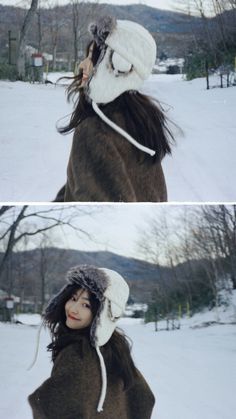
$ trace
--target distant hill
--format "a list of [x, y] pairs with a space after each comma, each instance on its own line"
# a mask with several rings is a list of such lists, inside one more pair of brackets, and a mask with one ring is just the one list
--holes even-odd
[[159, 32], [164, 33], [187, 33], [191, 32], [193, 26], [198, 27], [200, 23], [200, 19], [197, 17], [190, 17], [183, 13], [173, 12], [168, 10], [164, 10], [138, 4], [137, 5], [117, 6], [109, 4], [104, 4], [106, 13], [116, 16], [116, 18], [121, 19], [126, 19], [135, 21], [141, 24], [145, 27], [151, 32], [155, 33]]
[[[124, 19], [136, 21], [146, 27], [149, 31], [154, 32], [182, 33], [191, 32], [192, 25], [198, 26], [200, 22], [200, 18], [196, 17], [190, 17], [186, 14], [182, 13], [174, 12], [167, 10], [163, 10], [139, 4], [123, 6], [108, 4], [99, 4], [97, 7], [97, 15], [102, 15], [107, 14], [115, 16], [118, 19]], [[17, 24], [17, 20], [23, 18], [26, 10], [19, 7], [8, 6], [0, 4], [0, 20], [1, 24], [6, 23], [10, 24], [12, 23]], [[72, 7], [70, 4], [58, 7], [58, 15], [59, 19], [65, 19], [71, 16], [71, 11]], [[51, 11], [54, 9], [47, 9], [41, 8], [40, 11], [42, 15], [43, 21], [47, 22], [46, 16], [50, 17]], [[81, 9], [85, 17], [88, 15], [89, 4], [83, 4]]]
[[[183, 56], [184, 46], [189, 44], [189, 34], [200, 26], [200, 19], [197, 17], [190, 17], [184, 14], [165, 10], [162, 10], [142, 5], [136, 5], [120, 6], [108, 4], [98, 4], [96, 7], [96, 16], [108, 14], [112, 15], [119, 19], [126, 19], [135, 21], [141, 24], [149, 30], [157, 40], [158, 51], [158, 55], [166, 51], [169, 55]], [[60, 53], [69, 52], [73, 57], [72, 28], [72, 5], [67, 5], [49, 9], [40, 9], [41, 26], [43, 31], [42, 46], [44, 52], [52, 53], [51, 31], [55, 29], [56, 21], [59, 28], [58, 45], [57, 51]], [[18, 7], [6, 6], [0, 5], [0, 57], [7, 54], [6, 46], [8, 41], [8, 30], [19, 31], [25, 15], [25, 10]], [[33, 26], [28, 37], [28, 43], [37, 49], [38, 43], [38, 24], [37, 17], [35, 17]], [[84, 17], [83, 22], [84, 28], [87, 28], [89, 24], [95, 17], [89, 17], [89, 4], [81, 3], [81, 15]], [[84, 36], [84, 43], [87, 43], [88, 34]], [[86, 33], [86, 29], [82, 30]], [[54, 26], [51, 25], [54, 21]]]
[[[149, 303], [153, 298], [153, 291], [157, 289], [161, 299], [158, 303], [165, 307], [171, 303], [176, 307], [180, 302], [186, 307], [186, 301], [190, 302], [192, 309], [202, 306], [211, 304], [214, 299], [212, 288], [208, 275], [211, 270], [211, 261], [204, 259], [192, 259], [180, 263], [172, 268], [157, 265], [133, 258], [130, 258], [106, 251], [94, 252], [89, 252], [70, 249], [62, 249], [52, 247], [48, 248], [38, 249], [13, 253], [4, 274], [0, 277], [0, 289], [16, 296], [21, 297], [21, 301], [27, 301], [34, 305], [36, 311], [39, 307], [42, 300], [41, 295], [44, 283], [46, 301], [56, 294], [65, 283], [66, 272], [72, 267], [81, 264], [88, 264], [100, 267], [104, 267], [115, 270], [121, 274], [127, 281], [130, 287], [130, 302], [139, 303]], [[0, 252], [0, 261], [3, 256]]]
[[[80, 3], [80, 18], [82, 23], [80, 48], [84, 49], [89, 37], [87, 30], [89, 23], [99, 16], [109, 14], [114, 16], [119, 19], [126, 19], [135, 21], [141, 24], [151, 32], [156, 40], [157, 44], [157, 55], [160, 56], [164, 53], [169, 57], [183, 57], [190, 48], [195, 48], [195, 38], [200, 33], [203, 24], [201, 18], [182, 13], [167, 10], [163, 10], [139, 4], [123, 6], [107, 4], [97, 4], [92, 16], [90, 12], [91, 3]], [[68, 4], [63, 6], [56, 6], [52, 8], [39, 8], [42, 33], [41, 51], [52, 54], [53, 50], [52, 39], [55, 35], [56, 28], [59, 28], [57, 48], [57, 53], [66, 55], [69, 59], [73, 59], [72, 22], [72, 5]], [[8, 55], [7, 45], [8, 43], [8, 31], [11, 30], [16, 34], [19, 30], [23, 22], [26, 11], [19, 7], [0, 5], [0, 59], [7, 59]], [[28, 43], [37, 49], [39, 40], [39, 33], [38, 16], [35, 16], [34, 23], [28, 37]], [[223, 13], [221, 17], [227, 21], [231, 25], [235, 25], [235, 18], [234, 9]], [[209, 28], [215, 25], [220, 16], [208, 19], [208, 24]]]
[[[68, 269], [79, 264], [90, 264], [99, 267], [104, 267], [115, 270], [126, 278], [131, 288], [131, 295], [135, 302], [146, 302], [150, 297], [151, 290], [157, 285], [160, 277], [160, 269], [162, 272], [162, 277], [170, 270], [164, 267], [160, 268], [150, 263], [136, 259], [124, 257], [111, 252], [88, 252], [76, 250], [53, 248], [47, 248], [42, 251], [38, 249], [22, 252], [13, 253], [11, 260], [11, 266], [6, 275], [1, 277], [0, 289], [8, 290], [10, 283], [14, 284], [13, 289], [15, 295], [20, 295], [22, 290], [23, 285], [25, 297], [31, 297], [36, 293], [40, 297], [41, 281], [41, 276], [43, 271], [47, 282], [48, 294], [55, 294], [65, 282], [65, 275]], [[0, 252], [0, 259], [2, 254]]]

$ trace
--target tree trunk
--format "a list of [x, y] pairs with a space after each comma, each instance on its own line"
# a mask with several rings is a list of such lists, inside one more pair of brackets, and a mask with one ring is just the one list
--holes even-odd
[[19, 45], [18, 46], [17, 67], [18, 79], [23, 80], [25, 79], [25, 54], [26, 38], [31, 25], [38, 6], [38, 0], [31, 0], [31, 4], [30, 8], [27, 13], [22, 26], [20, 33]]
[[19, 224], [24, 217], [25, 212], [28, 206], [26, 205], [27, 206], [23, 206], [21, 210], [16, 219], [12, 225], [8, 240], [7, 247], [0, 264], [0, 278], [8, 261], [12, 253], [14, 245], [15, 245], [15, 235]]
[[57, 45], [56, 43], [53, 47], [53, 60], [52, 67], [53, 71], [56, 71], [57, 65], [56, 59], [57, 51]]
[[37, 19], [38, 33], [38, 51], [39, 53], [42, 52], [42, 31], [41, 16], [41, 12], [39, 8], [37, 15]]

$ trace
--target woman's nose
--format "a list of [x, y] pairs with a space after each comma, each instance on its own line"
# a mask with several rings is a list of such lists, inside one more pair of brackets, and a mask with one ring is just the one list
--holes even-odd
[[79, 302], [75, 302], [72, 307], [72, 312], [76, 314], [77, 313], [79, 313]]
[[84, 65], [84, 61], [86, 60], [83, 60], [79, 65], [79, 69], [83, 70]]
[[88, 58], [87, 58], [81, 62], [79, 66], [79, 67], [82, 71], [88, 75], [90, 74], [93, 68], [93, 66], [92, 61]]
[[86, 58], [80, 63], [79, 68], [83, 69], [81, 70], [86, 69], [84, 68], [88, 67], [89, 63], [88, 60], [89, 62], [88, 58]]

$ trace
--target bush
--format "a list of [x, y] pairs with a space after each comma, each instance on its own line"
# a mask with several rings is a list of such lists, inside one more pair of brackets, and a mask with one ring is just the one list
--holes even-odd
[[186, 75], [186, 79], [189, 80], [193, 80], [193, 79], [206, 76], [206, 64], [205, 57], [197, 53], [195, 54], [191, 54], [186, 57], [185, 62], [184, 70], [183, 71]]
[[170, 65], [169, 67], [168, 65], [167, 74], [180, 74], [180, 67], [177, 65]]
[[9, 63], [0, 63], [0, 79], [14, 81], [18, 80], [17, 79], [17, 73], [16, 66], [8, 64]]
[[144, 318], [145, 314], [143, 310], [135, 310], [132, 316], [132, 318]]
[[210, 69], [216, 69], [222, 65], [234, 68], [234, 64], [236, 53], [235, 47], [229, 45], [227, 52], [224, 51], [222, 46], [219, 43], [217, 50], [213, 53], [209, 51], [191, 51], [185, 58], [185, 66], [183, 71], [186, 75], [187, 80], [191, 80], [200, 77], [205, 77], [207, 72], [206, 65]]

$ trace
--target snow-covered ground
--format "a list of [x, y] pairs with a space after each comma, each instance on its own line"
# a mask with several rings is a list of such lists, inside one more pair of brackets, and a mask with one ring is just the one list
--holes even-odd
[[[200, 313], [189, 319], [181, 320], [181, 330], [155, 332], [153, 324], [144, 325], [141, 320], [127, 318], [121, 320], [119, 325], [133, 341], [133, 354], [136, 364], [142, 372], [149, 383], [156, 397], [156, 403], [152, 419], [231, 419], [235, 416], [236, 406], [235, 392], [236, 384], [236, 364], [235, 360], [236, 346], [235, 306], [225, 311], [221, 309], [218, 313], [222, 324], [214, 324], [208, 327], [203, 327], [206, 322], [215, 320], [217, 314], [213, 311]], [[37, 330], [36, 324], [40, 321], [40, 316], [21, 315], [18, 319], [26, 324], [6, 324], [0, 323], [0, 349], [1, 369], [0, 392], [0, 418], [19, 419], [32, 419], [31, 411], [27, 402], [27, 396], [50, 375], [51, 365], [48, 354], [45, 349], [49, 341], [49, 334], [43, 329], [41, 336], [38, 360], [32, 370], [26, 371], [33, 357], [35, 347]], [[160, 329], [164, 329], [165, 323], [160, 323]]]
[[[169, 201], [190, 201], [194, 202], [209, 201], [236, 201], [235, 183], [236, 173], [235, 157], [236, 153], [236, 120], [235, 116], [236, 94], [236, 88], [206, 90], [205, 79], [199, 79], [189, 82], [184, 81], [180, 75], [152, 75], [145, 84], [143, 91], [158, 98], [168, 111], [168, 115], [184, 132], [184, 137], [177, 132], [176, 137], [177, 142], [173, 150], [173, 156], [165, 159], [163, 164], [166, 177], [169, 195]], [[1, 174], [0, 183], [0, 201], [49, 201], [53, 199], [57, 191], [66, 180], [66, 168], [71, 145], [72, 135], [62, 136], [56, 132], [55, 124], [58, 120], [71, 112], [73, 106], [66, 103], [65, 88], [61, 85], [44, 85], [16, 82], [0, 81], [0, 104], [1, 108], [0, 155]], [[49, 74], [48, 79], [54, 81], [58, 78], [60, 74]], [[65, 124], [65, 118], [60, 124]]]

